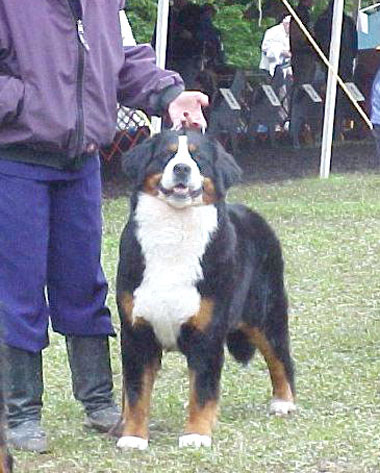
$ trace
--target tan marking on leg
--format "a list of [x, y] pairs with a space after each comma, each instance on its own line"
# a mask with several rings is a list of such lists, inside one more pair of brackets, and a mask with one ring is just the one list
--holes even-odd
[[206, 298], [202, 298], [200, 304], [200, 308], [198, 312], [195, 316], [191, 317], [189, 321], [189, 324], [198, 330], [203, 331], [207, 328], [209, 324], [212, 319], [214, 308], [214, 301], [210, 299]]
[[11, 471], [8, 466], [10, 462], [11, 459], [7, 449], [6, 445], [1, 445], [0, 448], [0, 473], [10, 473]]
[[216, 423], [218, 410], [218, 400], [216, 399], [208, 401], [202, 406], [199, 405], [195, 384], [195, 378], [196, 376], [194, 371], [190, 370], [190, 398], [188, 419], [185, 428], [185, 434], [195, 434], [211, 436], [213, 426]]
[[204, 180], [203, 185], [203, 203], [207, 205], [215, 203], [218, 199], [216, 193], [216, 191], [215, 186], [213, 182], [210, 178], [206, 177]]
[[127, 322], [135, 327], [140, 325], [148, 325], [150, 324], [141, 317], [133, 317], [133, 308], [134, 306], [133, 297], [130, 293], [125, 291], [118, 295], [118, 304], [123, 311], [125, 315]]
[[130, 292], [125, 291], [117, 295], [117, 301], [120, 308], [123, 312], [125, 316], [128, 323], [132, 323], [132, 313], [134, 304], [133, 301], [133, 296]]
[[5, 473], [7, 472], [6, 467], [6, 455], [4, 447], [0, 447], [0, 473]]
[[294, 397], [289, 383], [286, 374], [285, 368], [283, 363], [277, 356], [265, 335], [262, 331], [257, 328], [244, 325], [241, 328], [246, 334], [252, 342], [261, 352], [267, 364], [269, 370], [273, 388], [273, 396], [275, 399], [279, 399], [287, 401], [294, 401]]
[[140, 395], [136, 403], [132, 406], [129, 405], [126, 393], [124, 394], [125, 400], [123, 403], [123, 431], [122, 436], [134, 436], [146, 439], [149, 437], [149, 430], [148, 426], [150, 410], [151, 398], [154, 383], [159, 367], [158, 361], [155, 361], [154, 363], [146, 367], [143, 374], [141, 382], [142, 383]]
[[161, 172], [157, 174], [154, 174], [147, 177], [144, 182], [143, 188], [145, 193], [155, 196], [159, 195], [158, 194], [158, 186], [162, 176]]

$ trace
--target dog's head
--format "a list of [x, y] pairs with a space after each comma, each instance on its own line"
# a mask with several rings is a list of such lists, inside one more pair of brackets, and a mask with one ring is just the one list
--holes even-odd
[[207, 205], [222, 200], [225, 196], [228, 188], [240, 180], [241, 172], [233, 157], [227, 153], [218, 141], [189, 130], [183, 134], [172, 131], [163, 132], [145, 141], [123, 156], [122, 167], [134, 189], [156, 196], [174, 207], [179, 209], [195, 205]]

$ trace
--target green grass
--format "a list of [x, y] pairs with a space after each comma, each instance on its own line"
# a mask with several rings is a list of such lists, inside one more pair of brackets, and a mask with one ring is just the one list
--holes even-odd
[[[156, 385], [153, 402], [151, 444], [147, 452], [119, 452], [113, 439], [87, 432], [82, 426], [83, 414], [81, 408], [73, 399], [62, 337], [52, 335], [51, 345], [45, 352], [46, 388], [44, 414], [44, 425], [50, 437], [51, 453], [41, 456], [16, 452], [16, 472], [87, 473], [121, 472], [210, 473], [248, 472], [261, 473], [351, 473], [380, 472], [380, 261], [380, 176], [372, 174], [333, 175], [328, 181], [314, 178], [242, 186], [230, 193], [229, 201], [242, 201], [265, 216], [276, 230], [282, 241], [286, 265], [286, 279], [291, 309], [290, 321], [292, 346], [297, 372], [298, 412], [288, 419], [272, 418], [267, 415], [267, 405], [270, 398], [270, 385], [266, 369], [260, 355], [245, 369], [228, 357], [223, 374], [221, 412], [212, 450], [178, 450], [177, 441], [184, 421], [187, 398], [187, 381], [185, 360], [176, 354], [165, 355], [162, 370]], [[104, 267], [110, 282], [109, 302], [117, 325], [114, 282], [119, 236], [127, 215], [127, 199], [118, 199], [104, 201]], [[116, 394], [119, 399], [121, 381], [118, 341], [112, 342]]]

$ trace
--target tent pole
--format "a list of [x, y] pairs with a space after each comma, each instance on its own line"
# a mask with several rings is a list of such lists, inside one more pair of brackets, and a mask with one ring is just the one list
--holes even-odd
[[334, 0], [331, 37], [330, 45], [329, 62], [331, 63], [333, 71], [329, 70], [328, 75], [325, 104], [321, 152], [320, 173], [320, 178], [328, 178], [330, 171], [333, 134], [335, 109], [336, 105], [337, 81], [336, 77], [339, 63], [341, 39], [343, 19], [344, 4], [344, 0]]
[[[163, 69], [165, 68], [166, 60], [166, 51], [167, 45], [168, 27], [169, 5], [169, 0], [158, 0], [157, 14], [156, 31], [156, 62], [157, 66]], [[158, 117], [152, 117], [152, 123], [153, 133], [159, 133], [161, 129], [162, 119]]]

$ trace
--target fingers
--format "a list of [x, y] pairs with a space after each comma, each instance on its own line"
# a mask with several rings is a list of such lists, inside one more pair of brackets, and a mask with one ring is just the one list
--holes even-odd
[[209, 104], [208, 96], [198, 91], [186, 91], [176, 98], [169, 106], [168, 112], [173, 124], [172, 128], [177, 130], [183, 127], [196, 129], [199, 130], [207, 128], [207, 124], [202, 112], [202, 107], [207, 107]]

